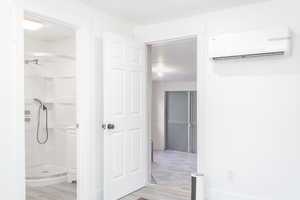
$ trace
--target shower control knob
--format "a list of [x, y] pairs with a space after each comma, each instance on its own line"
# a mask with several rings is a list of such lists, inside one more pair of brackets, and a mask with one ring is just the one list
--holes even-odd
[[107, 124], [107, 129], [112, 130], [116, 127], [115, 126], [114, 124]]

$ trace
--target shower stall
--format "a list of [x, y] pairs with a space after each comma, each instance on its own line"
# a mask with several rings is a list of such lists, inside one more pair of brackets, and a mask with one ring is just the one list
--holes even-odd
[[76, 90], [75, 47], [75, 35], [73, 30], [65, 27], [47, 22], [42, 22], [45, 26], [44, 30], [34, 32], [25, 30], [25, 58], [24, 62], [25, 82], [25, 135], [26, 141], [25, 145], [26, 157], [26, 184], [31, 187], [40, 186], [45, 186], [57, 183], [76, 181]]

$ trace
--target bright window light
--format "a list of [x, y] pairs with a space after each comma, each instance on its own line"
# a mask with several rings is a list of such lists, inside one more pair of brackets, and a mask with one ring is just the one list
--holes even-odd
[[43, 24], [36, 22], [28, 20], [24, 19], [26, 20], [23, 20], [23, 27], [24, 29], [34, 31], [39, 29], [43, 27]]

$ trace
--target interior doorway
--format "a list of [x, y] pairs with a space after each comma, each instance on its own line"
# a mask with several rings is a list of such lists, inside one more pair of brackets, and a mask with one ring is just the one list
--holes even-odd
[[24, 89], [25, 109], [24, 113], [25, 123], [25, 130], [26, 195], [26, 200], [33, 200], [40, 199], [49, 200], [54, 199], [75, 200], [77, 187], [77, 138], [76, 75], [76, 32], [72, 27], [39, 17], [24, 14], [26, 15], [23, 22], [24, 30]]
[[191, 173], [197, 172], [197, 37], [178, 39], [169, 41], [155, 42], [149, 46], [149, 57], [148, 62], [152, 69], [151, 94], [151, 129], [152, 149], [151, 182], [164, 187], [173, 188], [189, 193], [191, 190]]

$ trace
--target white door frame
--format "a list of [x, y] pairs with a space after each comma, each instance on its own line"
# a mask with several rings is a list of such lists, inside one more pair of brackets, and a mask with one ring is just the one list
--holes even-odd
[[[204, 67], [201, 68], [199, 58], [201, 57], [203, 49], [200, 45], [202, 43], [201, 38], [199, 34], [185, 34], [187, 35], [174, 36], [152, 41], [145, 41], [146, 48], [147, 62], [147, 114], [147, 132], [149, 145], [148, 150], [148, 156], [148, 184], [151, 184], [152, 163], [151, 158], [151, 144], [152, 138], [151, 133], [151, 129], [152, 121], [151, 123], [152, 112], [151, 114], [152, 106], [152, 82], [151, 57], [151, 45], [171, 42], [174, 41], [192, 38], [195, 38], [197, 43], [196, 47], [197, 57], [196, 55], [197, 77], [196, 79], [197, 83], [197, 89], [196, 87], [197, 95], [197, 124], [204, 124], [203, 115], [199, 113], [203, 113], [203, 106], [200, 107], [200, 103], [204, 106], [202, 99], [203, 95], [197, 91], [203, 91], [203, 80], [201, 77], [202, 72], [201, 72]], [[202, 129], [197, 128], [197, 173], [204, 173], [204, 144], [203, 139], [204, 131], [204, 125]], [[201, 117], [201, 122], [200, 120]]]
[[[94, 74], [95, 70], [94, 53], [94, 47], [92, 42], [94, 37], [92, 30], [91, 15], [87, 15], [84, 19], [80, 20], [80, 16], [72, 16], [72, 10], [68, 13], [51, 10], [44, 7], [42, 8], [35, 5], [28, 5], [24, 4], [24, 11], [27, 15], [40, 17], [44, 19], [68, 25], [74, 28], [76, 32], [76, 83], [77, 121], [79, 125], [77, 132], [77, 200], [82, 200], [89, 199], [94, 200], [101, 195], [95, 180], [96, 179], [95, 170], [93, 170], [94, 158], [96, 153], [94, 139], [96, 136], [96, 117], [93, 109], [95, 101], [93, 92], [95, 88], [94, 81], [95, 79]], [[17, 92], [24, 94], [24, 88]], [[25, 75], [23, 70], [19, 76]], [[25, 147], [25, 141], [23, 137], [23, 147]], [[25, 111], [18, 111], [23, 114]], [[21, 127], [25, 127], [23, 123]], [[20, 169], [20, 171], [24, 171], [24, 169]], [[24, 179], [20, 180], [24, 183]], [[25, 197], [20, 200], [25, 200]], [[24, 54], [24, 47], [22, 51]], [[19, 18], [18, 20], [24, 20]], [[22, 62], [24, 62], [22, 56]], [[25, 164], [25, 159], [23, 159], [23, 160]]]

